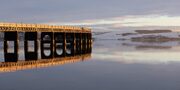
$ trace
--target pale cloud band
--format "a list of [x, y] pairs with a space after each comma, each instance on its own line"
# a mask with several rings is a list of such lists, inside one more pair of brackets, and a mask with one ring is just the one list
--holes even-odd
[[157, 27], [170, 26], [174, 27], [176, 26], [180, 26], [180, 16], [176, 16], [160, 15], [131, 15], [133, 16], [129, 15], [128, 16], [116, 17], [101, 19], [86, 20], [80, 21], [64, 22], [52, 22], [47, 24], [60, 25], [72, 25], [85, 26], [89, 26], [91, 27], [96, 26], [100, 26], [105, 25], [103, 26], [109, 25], [116, 28], [121, 27], [142, 27], [157, 26]]

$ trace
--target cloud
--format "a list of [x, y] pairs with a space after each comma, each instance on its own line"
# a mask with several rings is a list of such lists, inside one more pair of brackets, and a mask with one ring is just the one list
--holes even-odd
[[[69, 22], [73, 21], [86, 20], [100, 19], [103, 21], [99, 21], [99, 23], [105, 22], [102, 19], [105, 18], [116, 17], [120, 17], [130, 15], [139, 15], [156, 14], [160, 14], [176, 16], [180, 15], [179, 8], [178, 8], [180, 5], [179, 0], [170, 0], [172, 1], [166, 0], [102, 0], [51, 0], [23, 0], [1, 0], [0, 7], [0, 13], [1, 11], [0, 17], [1, 21], [10, 22], [19, 22], [36, 23], [57, 22]], [[108, 21], [107, 24], [112, 22]], [[85, 23], [88, 24], [90, 23]]]
[[115, 17], [102, 19], [86, 20], [70, 22], [52, 22], [47, 24], [62, 25], [70, 25], [87, 26], [91, 26], [89, 27], [98, 26], [109, 26], [117, 28], [118, 27], [147, 27], [152, 26], [159, 27], [172, 26], [170, 27], [176, 26], [180, 26], [180, 16], [176, 16], [160, 15], [130, 15], [126, 16], [120, 17]]

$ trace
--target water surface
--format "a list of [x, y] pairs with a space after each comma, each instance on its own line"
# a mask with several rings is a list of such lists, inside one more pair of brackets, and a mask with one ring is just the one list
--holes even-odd
[[61, 90], [59, 89], [66, 90], [179, 90], [180, 88], [180, 42], [153, 43], [140, 43], [128, 41], [108, 40], [97, 40], [99, 41], [94, 41], [93, 45], [93, 49], [92, 56], [90, 59], [74, 63], [62, 65], [41, 68], [25, 70], [22, 70], [14, 72], [4, 73], [0, 73], [0, 82], [1, 90]]

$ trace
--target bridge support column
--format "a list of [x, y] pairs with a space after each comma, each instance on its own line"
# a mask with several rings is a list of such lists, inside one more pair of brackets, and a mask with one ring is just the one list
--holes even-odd
[[77, 34], [73, 33], [73, 38], [74, 36], [73, 43], [74, 47], [73, 48], [73, 54], [75, 57], [76, 53], [76, 35]]
[[87, 41], [86, 45], [87, 43], [86, 47], [87, 45], [86, 52], [87, 53], [89, 53], [89, 47], [90, 49], [89, 45], [90, 47], [89, 43], [90, 45], [89, 39], [90, 41], [89, 33], [85, 34], [88, 36], [86, 36], [87, 38], [86, 42]]
[[54, 54], [54, 50], [53, 47], [54, 47], [53, 43], [54, 37], [53, 39], [54, 35], [53, 37], [53, 32], [41, 32], [41, 58], [44, 59], [48, 59], [53, 58]]
[[65, 55], [65, 51], [66, 47], [65, 46], [65, 33], [59, 32], [55, 32], [54, 35], [55, 42], [54, 43], [54, 57], [64, 57]]
[[87, 42], [86, 35], [85, 33], [82, 33], [82, 54], [85, 54], [86, 52], [86, 47], [87, 43], [85, 42]]
[[91, 33], [88, 33], [88, 45], [87, 43], [88, 47], [88, 53], [91, 53], [92, 51], [92, 44], [91, 40], [92, 42], [92, 37]]
[[81, 53], [82, 48], [82, 44], [81, 40], [82, 42], [81, 38], [82, 40], [81, 33], [75, 33], [75, 39], [76, 37], [75, 43], [76, 41], [76, 47], [75, 45], [76, 49], [75, 54], [78, 55], [82, 54]]
[[74, 47], [75, 44], [74, 43], [75, 38], [74, 33], [66, 33], [66, 55], [69, 56], [73, 56], [74, 54], [75, 49], [74, 51], [75, 48]]
[[63, 43], [63, 56], [65, 57], [66, 56], [66, 52], [67, 48], [65, 47], [67, 46], [66, 39], [66, 33], [63, 33], [63, 40], [64, 38]]
[[84, 34], [86, 35], [85, 38], [86, 36], [85, 40], [86, 44], [85, 43], [86, 48], [85, 49], [85, 53], [88, 53], [88, 45], [89, 47], [88, 43], [89, 45], [88, 40], [88, 33]]
[[18, 35], [17, 31], [14, 31], [10, 32], [4, 32], [4, 54], [5, 62], [17, 62], [18, 60]]
[[37, 36], [37, 32], [25, 32], [25, 38], [24, 43], [25, 43], [24, 47], [25, 55], [25, 60], [37, 60], [38, 58], [38, 43]]

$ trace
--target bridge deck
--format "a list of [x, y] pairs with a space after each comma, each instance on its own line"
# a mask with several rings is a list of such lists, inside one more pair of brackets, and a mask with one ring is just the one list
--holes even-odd
[[34, 31], [41, 32], [65, 32], [69, 33], [67, 32], [74, 33], [91, 33], [91, 30], [88, 28], [83, 27], [67, 26], [58, 26], [52, 25], [36, 24], [29, 24], [13, 23], [0, 23], [0, 32], [16, 31], [19, 32], [36, 32]]

